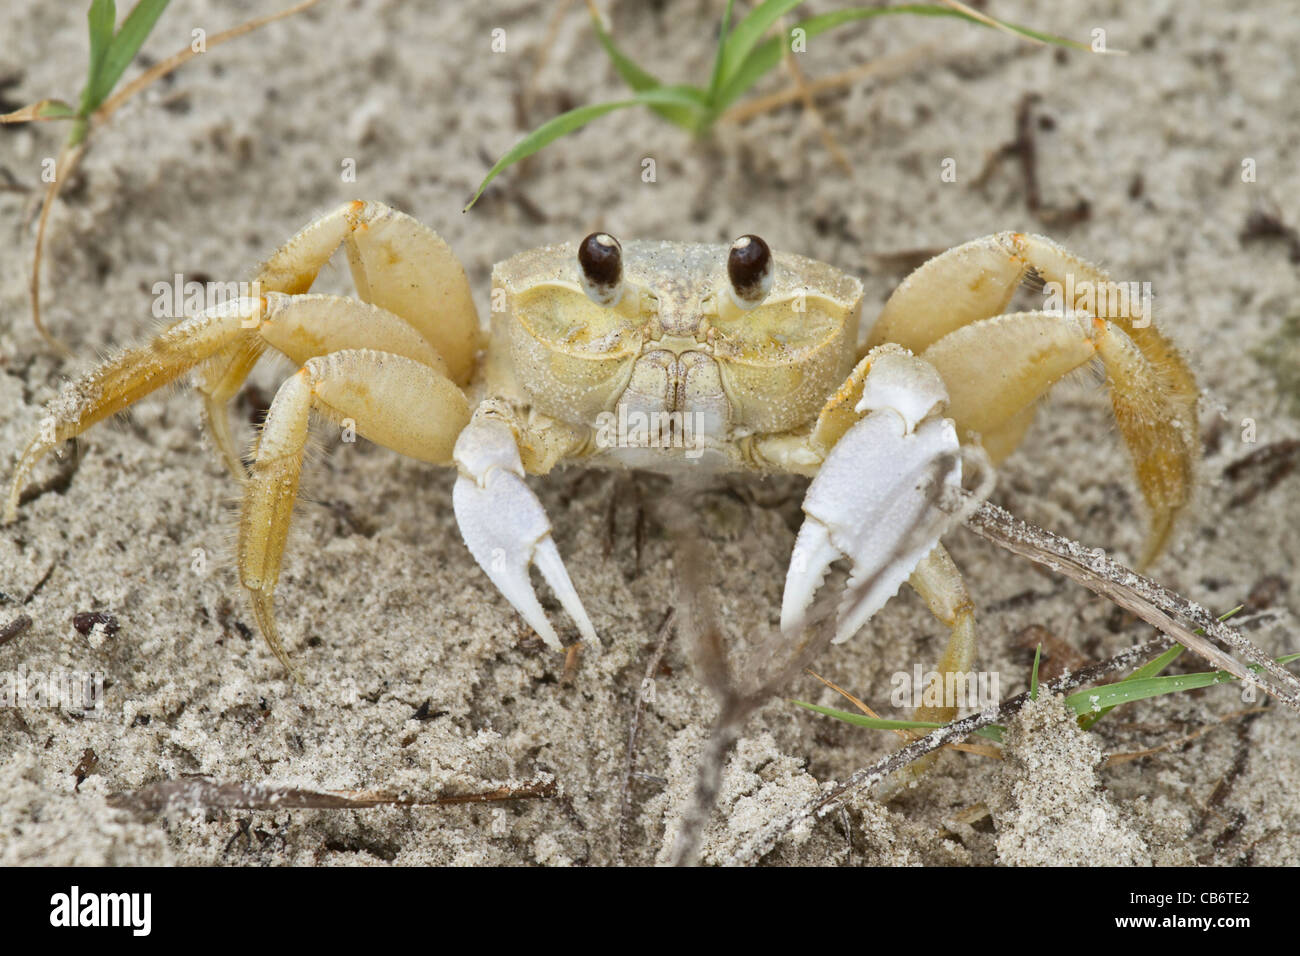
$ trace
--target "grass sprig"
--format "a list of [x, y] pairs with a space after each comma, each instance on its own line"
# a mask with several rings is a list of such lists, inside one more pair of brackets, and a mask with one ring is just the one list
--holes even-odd
[[206, 39], [200, 47], [192, 43], [150, 68], [115, 93], [118, 83], [161, 17], [170, 0], [139, 0], [117, 28], [116, 0], [92, 0], [87, 14], [89, 49], [86, 80], [75, 108], [62, 99], [46, 98], [0, 117], [0, 124], [69, 120], [73, 124], [58, 156], [41, 204], [29, 288], [33, 324], [44, 340], [63, 355], [71, 354], [65, 345], [49, 333], [42, 322], [39, 291], [43, 249], [49, 215], [65, 181], [71, 178], [84, 155], [92, 131], [104, 125], [127, 100], [200, 53], [271, 22], [302, 12], [321, 0], [302, 0], [293, 7], [252, 20]]
[[676, 83], [665, 84], [619, 47], [590, 1], [588, 7], [596, 38], [618, 74], [634, 96], [578, 107], [545, 122], [522, 138], [493, 165], [465, 206], [467, 212], [500, 173], [558, 139], [611, 112], [641, 106], [648, 107], [665, 120], [697, 136], [706, 136], [719, 117], [781, 62], [791, 34], [798, 29], [806, 39], [853, 22], [881, 16], [904, 15], [954, 18], [985, 27], [995, 28], [1035, 42], [1088, 51], [1088, 45], [989, 17], [952, 0], [942, 4], [911, 4], [850, 8], [810, 17], [794, 24], [789, 35], [767, 36], [780, 19], [793, 11], [804, 0], [764, 0], [733, 25], [733, 0], [727, 2], [718, 30], [719, 39], [707, 85]]
[[[1115, 707], [1140, 700], [1184, 692], [1236, 681], [1241, 679], [1225, 670], [1208, 671], [1182, 675], [1161, 675], [1186, 649], [1182, 644], [1176, 644], [1139, 668], [1124, 679], [1076, 691], [1065, 698], [1065, 706], [1077, 716], [1081, 729], [1088, 730]], [[791, 700], [798, 706], [845, 723], [877, 730], [902, 730], [929, 731], [946, 725], [933, 722], [886, 719], [821, 706], [798, 700]], [[1036, 701], [1039, 687], [1038, 679], [1041, 644], [1035, 654], [1030, 681], [1029, 698]], [[975, 735], [1000, 742], [1004, 728], [997, 724], [975, 730]], [[1280, 666], [1300, 659], [1300, 652], [1275, 659]], [[1239, 605], [1218, 618], [1224, 622], [1243, 609]], [[1261, 665], [1249, 665], [1250, 670], [1257, 673], [1262, 670]], [[840, 688], [829, 685], [845, 696], [854, 699]]]

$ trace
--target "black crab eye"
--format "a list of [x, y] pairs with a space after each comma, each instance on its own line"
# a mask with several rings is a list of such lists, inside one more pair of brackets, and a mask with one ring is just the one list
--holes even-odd
[[727, 270], [735, 303], [745, 309], [752, 309], [764, 300], [771, 289], [773, 278], [773, 262], [771, 250], [765, 241], [756, 235], [749, 234], [740, 237], [733, 243], [728, 255]]
[[606, 233], [593, 233], [585, 238], [580, 245], [578, 251], [582, 288], [591, 300], [599, 305], [611, 307], [618, 304], [623, 292], [622, 248], [617, 239]]

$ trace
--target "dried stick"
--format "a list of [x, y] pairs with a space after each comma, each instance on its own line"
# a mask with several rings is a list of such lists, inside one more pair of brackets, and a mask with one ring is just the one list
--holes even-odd
[[743, 123], [757, 115], [775, 110], [790, 103], [801, 100], [807, 95], [815, 98], [825, 92], [849, 86], [860, 80], [875, 76], [893, 77], [901, 75], [916, 64], [938, 50], [937, 44], [921, 44], [907, 51], [864, 63], [828, 76], [809, 81], [803, 86], [796, 85], [778, 92], [750, 99], [725, 111], [719, 119], [726, 122]]
[[43, 249], [50, 213], [66, 179], [71, 177], [87, 147], [87, 140], [73, 146], [65, 145], [61, 149], [56, 161], [54, 175], [45, 192], [39, 214], [34, 252], [29, 283], [29, 293], [34, 327], [45, 342], [63, 356], [72, 356], [71, 350], [47, 330], [42, 320], [40, 306], [40, 284]]
[[[1293, 708], [1300, 709], [1300, 697], [1293, 688], [1300, 687], [1296, 677], [1280, 667], [1233, 628], [1226, 625], [1201, 606], [1108, 559], [1100, 549], [1091, 549], [1015, 518], [1002, 509], [984, 502], [965, 519], [967, 528], [997, 544], [1071, 578], [1140, 617], [1161, 631], [1161, 636], [1043, 685], [1052, 693], [1060, 693], [1098, 680], [1111, 671], [1130, 669], [1160, 653], [1177, 641], [1235, 676], [1256, 685]], [[780, 838], [802, 822], [832, 812], [851, 793], [874, 784], [930, 752], [1013, 715], [1030, 699], [1027, 691], [1001, 704], [996, 710], [967, 716], [907, 745], [829, 789], [826, 793], [760, 831], [729, 858], [728, 865], [743, 865], [766, 854]], [[1174, 619], [1175, 614], [1242, 652], [1263, 669], [1262, 675], [1251, 671]]]
[[828, 613], [823, 600], [803, 630], [786, 666], [764, 680], [762, 672], [772, 666], [772, 642], [768, 641], [745, 689], [735, 684], [721, 627], [701, 585], [710, 578], [703, 546], [679, 502], [670, 502], [668, 525], [678, 547], [675, 557], [680, 627], [691, 652], [695, 673], [721, 704], [700, 759], [695, 791], [682, 819], [669, 857], [673, 866], [693, 865], [719, 793], [726, 762], [752, 712], [774, 694], [774, 689], [803, 668], [834, 637], [833, 613]]
[[111, 806], [145, 812], [159, 812], [176, 809], [191, 810], [207, 808], [261, 810], [292, 809], [359, 809], [387, 806], [413, 807], [450, 805], [554, 797], [558, 791], [555, 781], [547, 776], [517, 786], [503, 785], [484, 791], [444, 795], [422, 795], [380, 790], [321, 791], [292, 787], [215, 780], [206, 776], [174, 780], [166, 780], [132, 791], [110, 795], [106, 800]]
[[20, 615], [0, 629], [0, 646], [7, 644], [18, 637], [32, 626], [32, 618], [24, 613]]
[[[1005, 720], [1017, 713], [1031, 698], [1027, 691], [1004, 702], [997, 708], [970, 715], [945, 726], [891, 753], [874, 764], [855, 773], [805, 805], [790, 812], [753, 836], [728, 858], [725, 865], [746, 865], [767, 853], [782, 837], [804, 821], [823, 817], [841, 805], [854, 792], [877, 783], [916, 760], [980, 729]], [[1113, 671], [1133, 669], [1171, 646], [1174, 640], [1163, 635], [1127, 649], [1104, 661], [1096, 663], [1041, 685], [1049, 694], [1061, 693], [1098, 680]]]
[[[825, 149], [829, 152], [836, 163], [851, 179], [854, 175], [854, 168], [825, 122], [817, 105], [805, 75], [789, 45], [782, 44], [782, 59], [794, 82], [794, 87], [803, 105], [804, 110], [816, 127]], [[781, 33], [786, 31], [786, 18], [780, 18], [779, 22]]]
[[621, 859], [625, 836], [627, 818], [630, 811], [631, 793], [631, 783], [636, 767], [638, 738], [646, 703], [645, 688], [650, 685], [658, 671], [676, 623], [676, 608], [670, 608], [661, 623], [655, 648], [647, 665], [642, 685], [637, 689], [636, 702], [630, 728], [615, 846], [615, 859]]
[[[998, 507], [984, 502], [966, 521], [967, 528], [1004, 548], [1073, 579], [1129, 611], [1225, 671], [1265, 691], [1300, 712], [1300, 680], [1276, 663], [1234, 628], [1220, 621], [1210, 611], [1108, 558], [1101, 549], [1090, 549], [1046, 530], [1021, 521]], [[1262, 670], [1254, 672], [1175, 619], [1181, 617], [1210, 636], [1234, 648]]]

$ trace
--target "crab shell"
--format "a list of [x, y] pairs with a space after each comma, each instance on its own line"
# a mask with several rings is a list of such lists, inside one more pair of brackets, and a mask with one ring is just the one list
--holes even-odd
[[[855, 365], [862, 292], [861, 281], [824, 263], [789, 253], [775, 253], [771, 291], [758, 307], [745, 311], [727, 307], [726, 245], [664, 241], [629, 241], [623, 245], [625, 293], [614, 309], [595, 304], [581, 288], [575, 243], [554, 244], [526, 251], [498, 264], [493, 271], [492, 342], [509, 356], [489, 355], [486, 390], [491, 394], [518, 399], [547, 416], [576, 427], [596, 425], [603, 413], [612, 413], [621, 421], [637, 420], [636, 414], [674, 422], [687, 421], [697, 447], [692, 464], [737, 465], [736, 441], [749, 435], [781, 433], [809, 425]], [[650, 449], [619, 442], [596, 453], [603, 461], [659, 471], [675, 471], [683, 464], [682, 444], [669, 441]]]

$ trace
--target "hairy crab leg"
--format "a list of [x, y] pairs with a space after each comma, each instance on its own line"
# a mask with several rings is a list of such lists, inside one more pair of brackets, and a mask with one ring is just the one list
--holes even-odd
[[[919, 563], [908, 582], [922, 598], [933, 615], [950, 628], [950, 636], [933, 678], [923, 693], [923, 702], [915, 713], [915, 720], [946, 723], [956, 717], [960, 703], [947, 692], [956, 685], [951, 675], [968, 675], [974, 667], [977, 649], [974, 608], [959, 571], [946, 549], [939, 545]], [[924, 703], [936, 699], [936, 704]]]
[[1099, 357], [1105, 367], [1114, 415], [1134, 461], [1139, 484], [1152, 517], [1140, 565], [1149, 564], [1163, 549], [1177, 515], [1190, 498], [1199, 450], [1195, 408], [1184, 393], [1169, 389], [1162, 373], [1119, 325], [1081, 313], [1025, 312], [982, 320], [950, 333], [926, 349], [922, 357], [938, 369], [950, 392], [949, 412], [964, 438], [977, 434], [989, 437], [984, 441], [995, 461], [1013, 449], [1038, 399], [1065, 374]]
[[173, 324], [145, 345], [125, 351], [67, 385], [61, 397], [50, 403], [36, 437], [26, 447], [15, 471], [4, 513], [5, 524], [16, 520], [21, 492], [34, 467], [46, 453], [157, 389], [171, 383], [261, 323], [266, 303], [260, 297], [235, 299]]
[[[258, 299], [236, 300], [177, 323], [146, 345], [126, 352], [73, 383], [62, 398], [54, 402], [40, 432], [26, 450], [15, 475], [6, 512], [6, 522], [14, 520], [22, 489], [37, 461], [52, 448], [179, 377], [202, 362], [220, 360], [227, 354], [242, 356], [247, 369], [269, 344], [300, 366], [313, 357], [341, 350], [368, 347], [413, 359], [445, 376], [446, 364], [438, 352], [404, 321], [385, 309], [340, 296], [267, 294]], [[243, 481], [243, 465], [236, 456], [239, 468], [237, 475]], [[223, 425], [227, 420], [224, 414], [216, 420]]]
[[348, 416], [355, 420], [358, 434], [406, 456], [440, 465], [450, 464], [457, 436], [469, 421], [469, 409], [464, 394], [445, 374], [404, 356], [364, 349], [335, 352], [311, 359], [279, 388], [264, 423], [252, 473], [245, 484], [238, 538], [238, 563], [241, 582], [248, 591], [261, 633], [282, 664], [297, 676], [277, 631], [273, 613], [273, 598], [294, 506], [297, 499], [310, 413], [314, 411], [336, 421]]
[[[953, 417], [960, 423], [980, 415], [981, 402], [1009, 401], [1018, 413], [980, 431], [987, 450], [997, 460], [1013, 451], [1032, 419], [1032, 403], [1059, 376], [1056, 370], [1084, 351], [1101, 358], [1106, 368], [1115, 419], [1133, 459], [1138, 481], [1152, 517], [1141, 565], [1153, 561], [1166, 543], [1175, 518], [1190, 499], [1195, 467], [1200, 455], [1196, 405], [1200, 394], [1185, 361], [1153, 323], [1144, 296], [1131, 294], [1133, 283], [1113, 283], [1106, 273], [1043, 236], [1007, 232], [980, 238], [951, 249], [920, 266], [891, 295], [870, 334], [868, 346], [892, 341], [936, 363], [953, 392]], [[1074, 311], [1101, 323], [1061, 342], [1062, 330], [1015, 315], [1015, 325], [985, 323], [1000, 318], [1016, 289], [1031, 275], [1049, 284], [1061, 307], [1041, 313], [1072, 326], [1067, 316]], [[1005, 370], [1008, 361], [1015, 362], [1021, 381], [1015, 381]], [[967, 381], [948, 380], [957, 365]], [[961, 389], [979, 400], [967, 402], [954, 393]]]
[[[302, 229], [267, 259], [255, 277], [255, 287], [266, 293], [302, 294], [308, 291], [321, 270], [341, 244], [346, 250], [353, 279], [361, 301], [383, 308], [408, 324], [443, 358], [449, 378], [462, 387], [469, 381], [482, 340], [478, 318], [464, 269], [438, 234], [408, 215], [379, 202], [355, 201], [345, 203]], [[237, 345], [225, 350], [210, 367], [199, 389], [212, 436], [231, 474], [243, 478], [243, 467], [230, 434], [227, 406], [262, 354], [258, 346]]]

